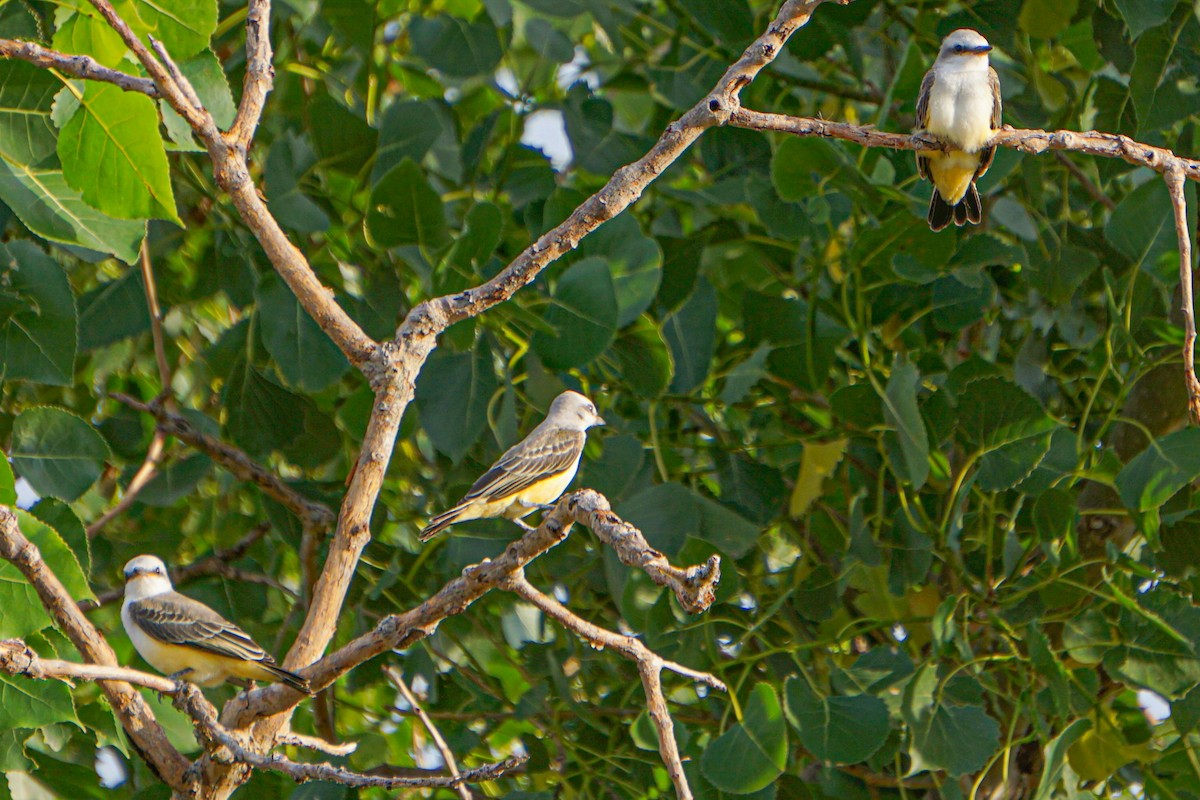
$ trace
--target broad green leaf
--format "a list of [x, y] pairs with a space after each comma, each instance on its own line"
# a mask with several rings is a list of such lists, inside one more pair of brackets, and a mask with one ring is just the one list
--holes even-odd
[[1024, 0], [1017, 23], [1021, 29], [1032, 36], [1043, 39], [1052, 39], [1059, 35], [1069, 24], [1078, 6], [1078, 0], [1059, 0], [1054, 3], [1047, 3], [1036, 0]]
[[1042, 542], [1054, 542], [1069, 536], [1074, 527], [1076, 516], [1076, 503], [1074, 495], [1062, 489], [1052, 488], [1038, 496], [1033, 509], [1033, 520], [1034, 528]]
[[1157, 536], [1160, 508], [1178, 492], [1200, 476], [1200, 429], [1186, 428], [1157, 439], [1128, 463], [1116, 477], [1115, 484], [1124, 505], [1131, 511], [1140, 515], [1143, 521], [1143, 531], [1154, 540]]
[[11, 455], [16, 471], [29, 482], [39, 495], [57, 497], [68, 502], [74, 501], [88, 489], [100, 475], [110, 451], [101, 436], [90, 424], [70, 412], [51, 407], [32, 407], [18, 415], [13, 425]]
[[431, 113], [430, 104], [434, 101], [403, 100], [394, 103], [386, 108], [379, 121], [379, 144], [372, 170], [372, 182], [376, 183], [394, 167], [407, 158], [419, 164], [441, 135], [442, 127], [436, 115]]
[[222, 392], [222, 405], [226, 411], [225, 430], [234, 442], [255, 456], [261, 456], [278, 449], [298, 463], [319, 464], [336, 453], [338, 443], [331, 423], [308, 398], [293, 393], [268, 378], [243, 358], [237, 358], [233, 364]]
[[28, 167], [39, 165], [55, 153], [56, 131], [49, 117], [54, 96], [62, 87], [62, 83], [48, 70], [14, 59], [0, 60], [0, 158], [11, 163]]
[[[55, 531], [74, 555], [80, 570], [79, 574], [85, 578], [91, 574], [91, 543], [82, 522], [68, 504], [56, 498], [42, 498], [30, 510], [31, 515]], [[85, 582], [71, 587], [73, 592], [79, 592], [79, 597], [90, 596], [90, 589]], [[59, 579], [73, 579], [75, 575], [74, 570], [69, 570], [70, 574]]]
[[0, 378], [7, 380], [21, 379], [62, 386], [73, 384], [77, 324], [74, 298], [64, 269], [29, 241], [14, 241], [6, 245], [0, 243], [0, 298], [12, 301], [7, 311], [0, 315]]
[[126, 219], [154, 217], [178, 222], [165, 151], [158, 130], [158, 115], [153, 101], [138, 93], [126, 92], [111, 84], [93, 82], [87, 84], [78, 108], [60, 132], [57, 150], [68, 184], [81, 192], [85, 201], [110, 216]]
[[734, 794], [749, 794], [765, 788], [787, 767], [787, 728], [774, 687], [766, 683], [760, 683], [754, 687], [745, 706], [745, 715], [740, 723], [736, 723], [705, 749], [700, 759], [700, 769], [712, 784], [722, 791]]
[[486, 14], [479, 14], [472, 22], [446, 13], [433, 17], [415, 17], [409, 24], [408, 32], [412, 42], [413, 52], [433, 67], [450, 76], [469, 77], [492, 71], [500, 61], [502, 53], [500, 41], [496, 27]]
[[79, 349], [86, 351], [102, 347], [149, 330], [151, 323], [140, 269], [131, 266], [119, 279], [105, 283], [83, 295], [79, 301]]
[[129, 0], [143, 23], [158, 40], [162, 42], [170, 55], [177, 62], [191, 57], [209, 46], [210, 39], [216, 27], [218, 15], [218, 0]]
[[1049, 434], [1057, 424], [1046, 413], [1038, 401], [1014, 383], [1000, 377], [984, 377], [969, 382], [958, 398], [958, 432], [961, 439], [979, 453], [986, 453], [1014, 443]]
[[545, 321], [555, 332], [537, 331], [532, 340], [532, 347], [546, 365], [554, 369], [566, 369], [584, 364], [598, 356], [606, 350], [615, 337], [618, 312], [612, 277], [607, 264], [601, 258], [587, 258], [569, 267], [558, 279], [550, 306], [544, 315]]
[[[1081, 779], [1089, 781], [1104, 781], [1125, 765], [1134, 761], [1145, 752], [1145, 748], [1131, 745], [1124, 737], [1120, 728], [1111, 720], [1105, 720], [1082, 730], [1072, 745], [1067, 748], [1067, 760], [1070, 767]], [[1110, 714], [1109, 710], [1101, 710], [1101, 714]]]
[[[237, 113], [230, 88], [221, 65], [212, 50], [206, 48], [198, 54], [179, 63], [179, 67], [211, 114], [219, 129], [227, 129], [232, 123]], [[172, 139], [181, 149], [199, 152], [204, 150], [195, 143], [190, 125], [172, 109], [166, 101], [159, 101], [159, 107], [165, 124]]]
[[747, 290], [742, 297], [742, 316], [748, 343], [757, 345], [767, 341], [773, 346], [766, 362], [772, 374], [790, 383], [815, 389], [823, 388], [835, 358], [836, 349], [846, 337], [847, 331], [843, 326], [806, 302]]
[[198, 484], [212, 471], [212, 461], [206, 455], [196, 454], [170, 464], [166, 469], [161, 469], [143, 488], [137, 496], [137, 502], [150, 506], [167, 507], [193, 492]]
[[920, 376], [916, 366], [904, 358], [898, 358], [894, 365], [886, 388], [883, 407], [885, 420], [895, 429], [899, 446], [896, 452], [899, 458], [892, 461], [898, 477], [912, 485], [914, 489], [921, 489], [929, 475], [929, 453], [928, 436], [917, 403], [917, 390], [919, 386]]
[[[4, 561], [0, 566], [0, 606], [6, 610], [0, 617], [0, 637], [25, 637], [50, 625], [51, 621], [44, 609], [35, 590], [13, 564]], [[95, 599], [77, 558], [56, 531], [27, 512], [17, 511], [17, 517], [22, 534], [37, 547], [47, 565], [59, 578], [70, 594], [77, 600]]]
[[643, 233], [635, 217], [627, 211], [608, 222], [581, 242], [578, 251], [583, 257], [597, 257], [605, 260], [611, 272], [618, 308], [617, 328], [623, 328], [630, 324], [649, 307], [658, 291], [662, 276], [662, 252], [656, 241]]
[[571, 18], [586, 13], [590, 8], [590, 0], [517, 0], [521, 4], [552, 16], [564, 18]]
[[415, 392], [415, 400], [422, 427], [438, 450], [457, 463], [470, 450], [487, 426], [489, 404], [498, 387], [491, 349], [481, 338], [471, 353], [454, 353], [441, 350], [435, 351], [418, 376]]
[[547, 21], [539, 18], [531, 18], [526, 23], [524, 31], [525, 40], [532, 49], [542, 58], [548, 61], [559, 63], [565, 63], [571, 61], [574, 56], [574, 47], [570, 39]]
[[463, 271], [479, 273], [500, 242], [503, 230], [503, 215], [498, 207], [486, 201], [482, 201], [474, 204], [466, 214], [463, 230], [458, 234], [445, 259], [446, 263], [453, 264]]
[[1097, 665], [1109, 650], [1119, 643], [1108, 621], [1100, 612], [1090, 607], [1081, 613], [1070, 618], [1065, 622], [1062, 637], [1066, 656], [1085, 665]]
[[255, 294], [257, 303], [257, 319], [261, 329], [263, 341], [287, 385], [309, 393], [316, 393], [337, 382], [351, 367], [340, 350], [301, 306], [292, 292], [281, 280], [271, 277], [258, 284]]
[[683, 306], [664, 321], [663, 330], [664, 336], [671, 349], [675, 372], [668, 391], [674, 394], [686, 394], [702, 384], [707, 377], [715, 349], [716, 324], [718, 301], [717, 294], [710, 283], [703, 278], [698, 281], [692, 296]]
[[696, 495], [685, 486], [673, 482], [656, 485], [617, 505], [616, 513], [642, 531], [651, 546], [671, 556], [677, 555], [689, 536], [699, 536], [701, 524], [700, 512]]
[[1040, 781], [1031, 800], [1050, 800], [1057, 796], [1056, 791], [1058, 783], [1063, 776], [1068, 751], [1080, 737], [1092, 727], [1092, 721], [1088, 719], [1076, 719], [1060, 733], [1047, 743], [1044, 749], [1044, 764]]
[[879, 698], [868, 695], [818, 697], [803, 678], [791, 675], [785, 683], [785, 707], [788, 720], [798, 732], [801, 744], [814, 756], [823, 762], [839, 764], [853, 764], [867, 759], [884, 744], [890, 729], [887, 706]]
[[57, 722], [72, 722], [79, 726], [70, 689], [66, 684], [56, 680], [46, 680], [36, 681], [24, 676], [11, 676], [0, 673], [0, 729], [25, 728], [37, 728]]
[[701, 520], [700, 538], [716, 547], [719, 551], [735, 559], [741, 558], [755, 547], [760, 531], [759, 527], [728, 507], [710, 498], [696, 494]]
[[406, 158], [380, 179], [371, 192], [370, 207], [366, 219], [366, 230], [373, 241], [385, 248], [414, 243], [430, 250], [438, 248], [446, 242], [448, 237], [442, 199], [429, 183], [419, 167], [410, 159]]
[[119, 34], [101, 18], [81, 11], [73, 14], [58, 26], [52, 41], [53, 48], [66, 53], [91, 56], [102, 65], [112, 68], [117, 68], [127, 52], [127, 48]]
[[325, 165], [349, 174], [357, 175], [361, 172], [375, 152], [379, 134], [363, 117], [326, 93], [321, 93], [308, 104], [307, 113], [311, 121], [308, 129], [314, 148]]
[[976, 772], [984, 766], [999, 744], [999, 725], [979, 705], [952, 705], [939, 689], [936, 669], [927, 666], [921, 668], [907, 686], [902, 706], [903, 716], [910, 729], [909, 753], [913, 761], [911, 772], [929, 769], [943, 769], [953, 776]]
[[293, 135], [285, 135], [274, 141], [268, 154], [265, 171], [265, 193], [272, 212], [283, 226], [301, 234], [311, 234], [326, 231], [330, 225], [330, 218], [319, 205], [303, 193], [299, 184], [316, 163], [316, 156], [305, 141]]
[[15, 487], [15, 479], [11, 467], [8, 462], [7, 456], [0, 452], [0, 505], [10, 506], [16, 504], [17, 498]]
[[1135, 40], [1145, 31], [1161, 24], [1167, 20], [1178, 3], [1178, 0], [1115, 0], [1116, 7], [1125, 21], [1129, 29], [1130, 37]]
[[804, 442], [800, 471], [790, 497], [789, 506], [789, 515], [794, 519], [799, 519], [806, 513], [816, 499], [821, 496], [825, 479], [833, 474], [843, 457], [848, 443], [847, 439], [838, 439], [828, 442]]
[[682, 5], [694, 20], [704, 20], [704, 30], [725, 44], [741, 48], [755, 36], [753, 15], [746, 0], [682, 0]]
[[[1158, 274], [1155, 270], [1160, 255], [1177, 247], [1171, 202], [1165, 184], [1158, 180], [1148, 180], [1124, 197], [1110, 216], [1104, 230], [1106, 239], [1119, 251], [1136, 264], [1153, 274]], [[1172, 277], [1176, 274], [1172, 268]]]
[[670, 384], [673, 373], [673, 366], [670, 350], [657, 326], [643, 315], [618, 336], [612, 347], [617, 357], [621, 375], [638, 395], [651, 398], [660, 396]]
[[1197, 645], [1200, 641], [1200, 610], [1184, 597], [1161, 586], [1137, 595], [1138, 606], [1121, 610], [1118, 628], [1124, 646], [1111, 649], [1106, 653], [1104, 664], [1109, 673], [1135, 686], [1150, 689], [1168, 700], [1176, 699], [1200, 683], [1200, 658], [1197, 654]]

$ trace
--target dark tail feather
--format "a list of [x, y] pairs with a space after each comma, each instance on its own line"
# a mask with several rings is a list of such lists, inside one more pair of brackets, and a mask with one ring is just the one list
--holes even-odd
[[958, 221], [956, 212], [956, 224], [961, 225], [966, 221], [975, 224], [981, 223], [982, 214], [981, 199], [973, 181], [969, 186], [966, 194], [957, 208], [963, 209], [965, 213], [965, 221]]
[[429, 524], [421, 530], [418, 537], [421, 542], [427, 541], [435, 536], [439, 533], [452, 525], [457, 519], [457, 515], [461, 510], [461, 506], [456, 506], [432, 518]]
[[281, 681], [290, 687], [304, 694], [309, 695], [314, 694], [308, 680], [297, 674], [276, 665], [264, 663], [264, 667], [267, 669]]
[[934, 188], [930, 201], [927, 219], [930, 229], [936, 232], [943, 229], [951, 222], [954, 215], [952, 207], [944, 201], [936, 188]]

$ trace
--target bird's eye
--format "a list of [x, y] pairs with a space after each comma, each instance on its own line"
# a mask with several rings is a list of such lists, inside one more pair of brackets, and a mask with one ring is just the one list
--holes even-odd
[[956, 44], [954, 48], [955, 52], [961, 52], [964, 50], [964, 46], [960, 44]]

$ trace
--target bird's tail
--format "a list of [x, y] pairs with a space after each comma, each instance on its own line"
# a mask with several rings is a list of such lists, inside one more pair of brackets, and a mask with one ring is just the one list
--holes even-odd
[[466, 504], [460, 504], [432, 518], [429, 523], [420, 531], [418, 539], [422, 542], [427, 541], [435, 536], [458, 521], [459, 514], [466, 506]]
[[936, 232], [944, 229], [952, 221], [960, 227], [969, 222], [977, 225], [981, 221], [982, 215], [981, 200], [976, 187], [973, 182], [968, 185], [967, 190], [961, 201], [952, 207], [941, 196], [940, 192], [935, 188], [931, 196], [927, 219], [930, 229]]
[[262, 666], [277, 680], [302, 693], [308, 695], [314, 694], [312, 689], [308, 680], [297, 674], [272, 663], [262, 662]]

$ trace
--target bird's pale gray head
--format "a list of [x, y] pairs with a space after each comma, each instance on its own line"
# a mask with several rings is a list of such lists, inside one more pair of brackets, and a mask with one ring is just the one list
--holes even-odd
[[951, 63], [981, 62], [987, 64], [987, 55], [993, 48], [981, 34], [972, 29], [963, 28], [953, 31], [943, 40], [939, 54], [938, 60]]
[[164, 592], [171, 591], [172, 587], [164, 562], [155, 556], [147, 555], [140, 555], [128, 561], [124, 568], [124, 575], [126, 583], [126, 595], [137, 598], [150, 596]]
[[566, 391], [561, 394], [552, 402], [546, 421], [555, 427], [571, 430], [584, 431], [593, 426], [604, 425], [605, 421], [598, 415], [595, 405], [588, 398], [581, 394], [573, 391]]

